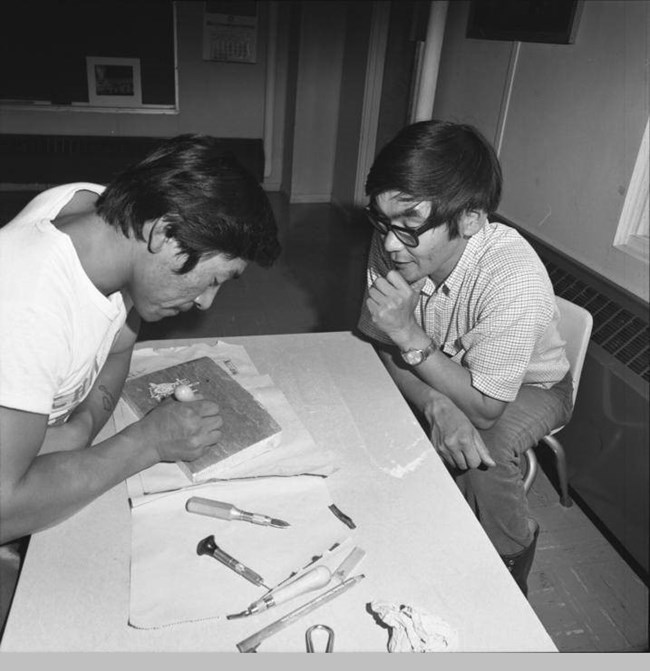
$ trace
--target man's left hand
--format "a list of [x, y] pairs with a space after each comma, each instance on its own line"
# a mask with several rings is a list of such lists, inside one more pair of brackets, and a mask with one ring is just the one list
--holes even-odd
[[441, 395], [437, 395], [425, 406], [424, 413], [431, 427], [431, 442], [438, 453], [450, 466], [465, 470], [469, 468], [492, 467], [496, 465], [478, 431], [463, 412], [448, 398]]

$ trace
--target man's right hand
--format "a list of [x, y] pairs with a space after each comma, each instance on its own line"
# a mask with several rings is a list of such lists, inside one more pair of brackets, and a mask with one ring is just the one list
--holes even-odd
[[125, 430], [127, 431], [132, 428], [143, 433], [137, 439], [157, 450], [160, 461], [192, 461], [200, 457], [211, 447], [215, 446], [220, 438], [223, 419], [219, 412], [219, 407], [216, 402], [196, 397], [196, 400], [181, 402], [173, 398], [166, 399], [135, 424]]
[[443, 459], [451, 466], [465, 470], [469, 468], [477, 468], [482, 464], [489, 467], [496, 465], [482, 439], [478, 431], [463, 412], [447, 397], [437, 395], [434, 399], [427, 403], [424, 409], [425, 416], [431, 428], [431, 440], [434, 447]]

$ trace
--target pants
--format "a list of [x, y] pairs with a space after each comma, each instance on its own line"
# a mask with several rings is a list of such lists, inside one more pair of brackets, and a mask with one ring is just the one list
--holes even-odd
[[509, 404], [502, 415], [492, 428], [479, 432], [497, 466], [483, 469], [456, 470], [452, 473], [461, 491], [493, 544], [501, 556], [512, 555], [527, 547], [532, 542], [535, 525], [530, 517], [520, 464], [525, 451], [536, 444], [554, 429], [568, 423], [572, 410], [572, 376], [568, 372], [564, 379], [548, 390], [528, 385], [522, 386], [516, 399]]

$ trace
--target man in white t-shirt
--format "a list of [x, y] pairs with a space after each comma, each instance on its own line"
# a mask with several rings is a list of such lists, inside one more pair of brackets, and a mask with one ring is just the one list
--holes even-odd
[[195, 308], [207, 311], [223, 283], [241, 274], [251, 260], [265, 267], [272, 264], [280, 252], [274, 216], [261, 186], [234, 158], [224, 155], [215, 139], [207, 136], [185, 135], [165, 141], [143, 160], [125, 170], [106, 187], [85, 183], [60, 186], [41, 193], [0, 231], [0, 543], [12, 541], [60, 522], [124, 479], [160, 461], [195, 460], [218, 441], [222, 421], [217, 404], [202, 398], [182, 403], [170, 399], [115, 436], [91, 446], [92, 441], [113, 411], [127, 374], [141, 320], [154, 321]]
[[426, 424], [433, 446], [444, 460], [482, 526], [522, 590], [527, 595], [527, 578], [533, 559], [539, 526], [530, 516], [519, 463], [523, 452], [570, 418], [572, 399], [572, 382], [562, 340], [556, 327], [559, 315], [548, 273], [532, 248], [513, 228], [487, 220], [499, 205], [502, 177], [495, 151], [473, 126], [428, 120], [406, 127], [380, 151], [369, 173], [365, 189], [371, 201], [366, 211], [376, 230], [368, 258], [366, 299], [359, 321], [359, 330], [376, 345], [379, 355], [401, 391]]

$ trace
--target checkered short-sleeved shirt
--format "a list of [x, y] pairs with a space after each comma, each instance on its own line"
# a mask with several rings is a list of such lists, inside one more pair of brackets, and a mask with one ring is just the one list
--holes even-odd
[[[559, 315], [551, 283], [544, 265], [527, 241], [514, 229], [499, 223], [488, 223], [470, 239], [457, 265], [444, 282], [438, 286], [429, 278], [422, 289], [415, 313], [416, 320], [446, 355], [469, 371], [474, 387], [490, 397], [505, 401], [514, 400], [521, 385], [526, 384], [549, 388], [562, 379], [569, 368], [562, 340], [557, 329]], [[367, 270], [367, 287], [371, 286], [379, 276], [384, 276], [394, 267], [384, 250], [382, 237], [375, 231], [369, 255]], [[392, 344], [387, 335], [374, 325], [364, 299], [358, 328], [370, 338], [383, 344]]]

